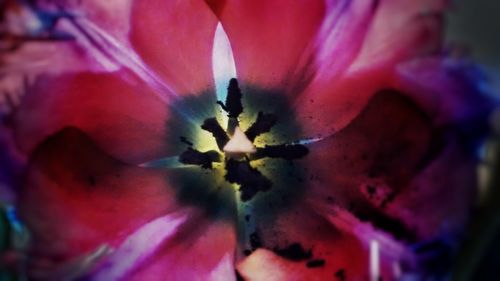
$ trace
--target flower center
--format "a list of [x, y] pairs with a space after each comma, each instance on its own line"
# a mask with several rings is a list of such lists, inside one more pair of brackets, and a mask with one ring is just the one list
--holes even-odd
[[234, 133], [229, 141], [223, 148], [225, 155], [231, 158], [242, 158], [246, 155], [252, 154], [256, 152], [256, 148], [254, 145], [240, 128], [241, 127], [236, 127]]
[[224, 180], [237, 186], [240, 192], [240, 199], [245, 202], [253, 198], [257, 193], [270, 190], [273, 185], [272, 180], [263, 175], [253, 163], [264, 158], [279, 158], [289, 161], [303, 157], [308, 154], [308, 149], [300, 144], [286, 144], [258, 146], [254, 144], [256, 137], [269, 132], [278, 121], [277, 115], [269, 113], [258, 112], [256, 120], [244, 132], [240, 126], [238, 117], [243, 113], [242, 94], [237, 80], [233, 77], [229, 84], [227, 97], [225, 103], [221, 101], [216, 101], [227, 114], [228, 120], [226, 131], [215, 117], [205, 119], [200, 128], [211, 134], [217, 143], [218, 150], [200, 151], [192, 147], [192, 143], [186, 142], [190, 146], [179, 156], [179, 162], [188, 165], [196, 165], [204, 169], [214, 170], [215, 164], [223, 164], [225, 172]]

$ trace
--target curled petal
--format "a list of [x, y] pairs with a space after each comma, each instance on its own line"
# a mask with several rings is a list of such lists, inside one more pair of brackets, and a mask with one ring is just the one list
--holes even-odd
[[41, 263], [56, 263], [92, 250], [105, 242], [113, 247], [119, 244], [128, 234], [149, 221], [176, 209], [175, 194], [167, 183], [168, 174], [164, 171], [140, 168], [128, 165], [104, 153], [80, 130], [73, 128], [67, 128], [50, 137], [39, 146], [33, 154], [25, 184], [20, 193], [19, 202], [20, 214], [34, 236], [30, 255]]
[[398, 92], [393, 90], [385, 90], [375, 95], [370, 101], [366, 107], [349, 125], [339, 132], [318, 142], [309, 145], [310, 153], [307, 159], [314, 168], [309, 171], [309, 176], [310, 196], [318, 202], [328, 202], [342, 206], [366, 221], [370, 222], [387, 232], [391, 232], [395, 237], [411, 241], [415, 238], [413, 233], [404, 224], [381, 213], [387, 205], [404, 190], [408, 187], [410, 180], [421, 168], [425, 163], [433, 132], [430, 121], [415, 104]]
[[[313, 92], [305, 92], [297, 98], [294, 104], [294, 110], [297, 118], [303, 126], [303, 135], [307, 138], [317, 138], [322, 139], [340, 131], [352, 121], [363, 109], [374, 94], [381, 89], [388, 88], [391, 84], [390, 80], [391, 70], [384, 68], [374, 68], [351, 75], [345, 76], [341, 79], [332, 81], [330, 84], [321, 86]], [[320, 86], [316, 83], [311, 86]]]
[[[435, 239], [439, 237], [453, 237], [462, 231], [465, 224], [470, 217], [471, 211], [477, 196], [477, 175], [476, 171], [477, 161], [472, 153], [463, 147], [463, 143], [459, 143], [456, 139], [450, 138], [448, 146], [426, 168], [416, 175], [404, 190], [387, 206], [386, 213], [404, 222], [424, 239]], [[455, 175], [450, 177], [445, 175]]]
[[151, 90], [138, 79], [126, 71], [107, 74], [90, 72], [74, 74], [68, 74], [53, 78], [40, 78], [30, 90], [16, 114], [14, 127], [16, 139], [23, 151], [30, 152], [46, 137], [67, 126], [74, 126], [86, 132], [103, 149], [119, 159], [132, 163], [142, 163], [160, 156], [165, 156], [169, 153], [166, 141], [167, 134], [165, 123], [169, 115], [168, 107], [155, 97]]

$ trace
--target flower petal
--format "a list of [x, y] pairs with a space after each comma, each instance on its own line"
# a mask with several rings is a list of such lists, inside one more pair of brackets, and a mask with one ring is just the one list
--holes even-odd
[[415, 231], [421, 238], [430, 240], [442, 237], [453, 237], [462, 231], [465, 224], [470, 217], [474, 203], [477, 198], [477, 175], [476, 171], [477, 161], [470, 151], [462, 146], [464, 145], [451, 136], [448, 144], [432, 162], [412, 179], [407, 188], [403, 189], [393, 201], [388, 204], [384, 212], [404, 222], [407, 226]]
[[390, 201], [406, 188], [410, 180], [419, 170], [426, 159], [428, 153], [433, 132], [431, 128], [430, 120], [415, 104], [398, 92], [393, 90], [386, 90], [380, 92], [373, 97], [363, 111], [349, 125], [339, 132], [321, 141], [310, 145], [310, 153], [307, 157], [307, 161], [314, 167], [309, 173], [311, 196], [320, 203], [330, 201], [352, 211], [357, 215], [399, 238], [411, 240], [413, 235], [404, 225], [380, 213]]
[[368, 1], [339, 1], [337, 2], [329, 1], [327, 5], [327, 14], [316, 39], [315, 57], [314, 57], [317, 69], [312, 82], [312, 89], [306, 90], [312, 93], [326, 84], [331, 85], [332, 81], [341, 76], [349, 67], [351, 63], [359, 52], [363, 44], [366, 32], [372, 22], [373, 16], [378, 6], [378, 1]]
[[141, 163], [156, 158], [168, 155], [169, 149], [165, 140], [167, 136], [167, 129], [165, 123], [169, 115], [168, 107], [152, 93], [150, 89], [126, 70], [108, 74], [98, 73], [89, 73], [69, 74], [53, 78], [40, 78], [25, 98], [15, 116], [15, 123], [16, 139], [23, 151], [30, 151], [46, 137], [67, 126], [75, 126], [89, 134], [94, 141], [103, 149], [119, 159], [131, 163]]
[[439, 51], [441, 45], [443, 18], [443, 11], [446, 7], [449, 1], [445, 0], [426, 0], [422, 1], [402, 0], [381, 0], [371, 25], [367, 33], [362, 49], [350, 68], [351, 72], [364, 68], [383, 63], [393, 64], [412, 57]]
[[175, 281], [192, 280], [206, 280], [210, 281], [225, 280], [235, 280], [234, 261], [234, 253], [236, 240], [234, 227], [230, 222], [224, 221], [217, 221], [200, 214], [199, 218], [193, 218], [184, 226], [180, 230], [175, 236], [162, 246], [162, 249], [152, 258], [142, 265], [143, 266], [129, 276], [126, 280], [164, 280], [167, 275], [169, 280]]
[[111, 0], [105, 1], [93, 0], [81, 1], [63, 0], [66, 8], [80, 16], [84, 17], [96, 23], [118, 38], [124, 40], [129, 29], [129, 21], [131, 9], [131, 4], [132, 0]]
[[98, 281], [101, 280], [120, 280], [127, 276], [133, 270], [151, 256], [164, 241], [174, 235], [187, 218], [186, 214], [180, 213], [174, 213], [154, 220], [144, 225], [127, 238], [106, 260], [98, 271], [93, 274], [92, 280]]
[[325, 12], [324, 2], [319, 0], [309, 1], [304, 0], [295, 1], [293, 5], [284, 0], [264, 1], [266, 0], [246, 1], [228, 0], [224, 1], [207, 1], [219, 18], [230, 40], [235, 58], [238, 76], [242, 82], [270, 89], [285, 85], [290, 79], [305, 49], [311, 41], [318, 29]]
[[[488, 95], [487, 90], [484, 86], [486, 82], [479, 69], [469, 62], [451, 59], [445, 59], [436, 56], [423, 59], [416, 59], [400, 64], [397, 68], [395, 86], [402, 89], [432, 117], [436, 125], [441, 126], [453, 124], [464, 123], [472, 129], [475, 127], [484, 129], [487, 119], [493, 108], [499, 104], [499, 99]], [[472, 126], [467, 123], [472, 121], [477, 123]]]
[[[369, 280], [369, 248], [365, 245], [355, 236], [333, 225], [325, 217], [314, 212], [310, 206], [299, 203], [296, 207], [281, 214], [271, 223], [267, 222], [261, 224], [262, 228], [257, 232], [262, 246], [237, 265], [238, 273], [246, 280], [271, 280], [275, 281], [286, 280]], [[384, 277], [390, 276], [384, 260], [381, 272], [385, 280], [392, 280]]]
[[[381, 89], [388, 88], [391, 84], [391, 70], [383, 68], [373, 68], [350, 75], [343, 76], [342, 79], [333, 79], [331, 84], [321, 86], [320, 83], [315, 83], [303, 94], [297, 98], [294, 104], [294, 110], [298, 120], [302, 124], [303, 134], [305, 138], [324, 138], [343, 129], [346, 126], [360, 113], [374, 94]], [[318, 87], [315, 91], [309, 92], [313, 87]]]
[[217, 19], [205, 3], [200, 0], [191, 0], [187, 1], [181, 0], [167, 1], [157, 0], [149, 1], [134, 1], [132, 8], [130, 38], [132, 45], [147, 65], [156, 71], [177, 94], [198, 94], [204, 91], [213, 89], [213, 80], [211, 62], [212, 49], [214, 33], [216, 29]]
[[58, 262], [92, 250], [104, 243], [114, 246], [126, 237], [133, 230], [151, 220], [176, 210], [175, 193], [167, 184], [168, 173], [163, 170], [144, 169], [128, 165], [105, 154], [80, 130], [73, 128], [67, 128], [50, 137], [37, 148], [32, 157], [24, 188], [20, 192], [19, 204], [20, 214], [33, 234], [32, 256], [52, 262]]
[[[302, 93], [295, 103], [296, 111], [307, 124], [306, 129], [310, 137], [325, 136], [341, 129], [360, 112], [370, 97], [378, 90], [393, 85], [393, 77], [396, 72], [395, 65], [418, 54], [424, 55], [439, 48], [440, 14], [445, 5], [441, 1], [437, 1], [433, 4], [429, 1], [414, 3], [388, 0], [370, 4], [367, 0], [358, 2], [352, 1], [338, 19], [331, 32], [335, 39], [333, 43], [325, 44], [324, 51], [318, 53], [330, 54], [318, 57], [318, 70], [310, 84]], [[329, 34], [325, 32], [324, 41], [328, 42]], [[405, 30], [394, 32], [388, 30], [404, 28]], [[423, 15], [426, 10], [429, 14]], [[409, 11], [405, 6], [410, 7]]]

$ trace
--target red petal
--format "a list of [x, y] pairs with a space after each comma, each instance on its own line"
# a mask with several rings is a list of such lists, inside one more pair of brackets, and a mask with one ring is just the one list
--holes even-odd
[[390, 83], [390, 70], [381, 68], [379, 69], [372, 69], [346, 76], [338, 80], [333, 80], [326, 85], [318, 83], [312, 84], [310, 88], [296, 100], [294, 105], [297, 118], [302, 125], [304, 138], [323, 138], [339, 131], [351, 122], [360, 112], [366, 105], [369, 99], [380, 89], [387, 88]]
[[315, 0], [304, 0], [296, 1], [292, 4], [285, 0], [278, 0], [268, 1], [264, 0], [246, 1], [227, 0], [225, 1], [207, 1], [219, 17], [232, 45], [238, 76], [244, 83], [248, 83], [269, 89], [285, 86], [290, 79], [301, 59], [303, 52], [313, 39], [324, 16], [325, 10], [323, 1]]
[[415, 104], [399, 93], [391, 90], [387, 90], [379, 93], [372, 98], [365, 109], [346, 128], [322, 141], [310, 145], [310, 153], [307, 157], [307, 161], [311, 164], [310, 179], [311, 193], [315, 199], [324, 202], [330, 201], [351, 210], [365, 220], [370, 220], [377, 226], [386, 231], [392, 232], [396, 237], [411, 239], [413, 235], [403, 225], [380, 213], [391, 200], [408, 187], [410, 180], [419, 170], [426, 159], [432, 134], [430, 121], [419, 109]]
[[188, 1], [178, 0], [170, 1], [153, 0], [149, 1], [133, 1], [130, 37], [133, 46], [145, 62], [163, 78], [170, 87], [178, 94], [197, 94], [213, 88], [213, 79], [211, 67], [212, 44], [217, 22], [217, 18], [203, 1], [199, 0]]
[[374, 64], [389, 63], [396, 63], [410, 57], [434, 52], [441, 47], [442, 35], [443, 11], [449, 1], [445, 0], [426, 0], [422, 1], [402, 0], [382, 0], [380, 3], [370, 28], [368, 32], [362, 49], [352, 66], [350, 70], [355, 70], [368, 67], [372, 67]]
[[232, 280], [235, 278], [234, 263], [234, 252], [236, 243], [234, 227], [231, 222], [220, 221], [216, 221], [212, 218], [201, 217], [191, 220], [191, 224], [186, 225], [179, 231], [177, 235], [170, 240], [164, 245], [161, 251], [140, 269], [125, 280], [164, 280], [166, 275], [168, 280], [176, 281], [193, 280], [205, 280], [209, 281], [226, 280]]
[[[259, 221], [261, 227], [259, 233], [264, 249], [258, 249], [236, 266], [244, 280], [336, 280], [343, 280], [339, 275], [344, 275], [347, 280], [369, 280], [369, 249], [356, 237], [350, 233], [339, 229], [333, 225], [323, 217], [313, 212], [311, 207], [298, 203], [296, 208], [285, 211], [272, 221]], [[303, 259], [294, 259], [284, 256], [280, 251], [297, 242], [305, 252], [311, 251], [311, 257]], [[384, 277], [388, 276], [385, 267], [382, 271]], [[324, 264], [314, 266], [314, 262], [319, 262]], [[392, 280], [387, 278], [383, 280]]]
[[154, 95], [149, 88], [136, 78], [123, 71], [118, 73], [106, 74], [85, 73], [64, 75], [57, 78], [48, 78], [40, 79], [26, 97], [16, 114], [16, 139], [24, 151], [30, 151], [47, 136], [67, 126], [75, 126], [89, 134], [94, 141], [103, 149], [119, 159], [133, 163], [140, 163], [153, 159], [159, 158], [169, 153], [166, 140], [167, 133], [165, 124], [169, 114], [167, 106]]
[[168, 172], [157, 170], [148, 170], [127, 165], [105, 154], [79, 129], [67, 128], [49, 138], [39, 146], [32, 156], [26, 182], [19, 199], [19, 207], [21, 215], [33, 235], [33, 257], [38, 256], [57, 262], [93, 250], [103, 243], [109, 243], [113, 246], [138, 227], [151, 220], [175, 209], [175, 194], [167, 185]]

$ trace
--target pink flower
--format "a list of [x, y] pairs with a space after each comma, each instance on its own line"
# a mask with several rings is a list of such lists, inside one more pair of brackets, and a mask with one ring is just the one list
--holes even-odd
[[[152, 0], [146, 1], [39, 1], [36, 6], [22, 5], [40, 28], [29, 42], [24, 41], [2, 57], [9, 69], [5, 81], [14, 81], [14, 77], [29, 76], [24, 95], [8, 119], [18, 150], [28, 158], [22, 186], [15, 188], [20, 216], [33, 235], [28, 254], [27, 274], [33, 279], [69, 280], [80, 278], [95, 280], [324, 280], [396, 280], [407, 274], [427, 274], [424, 259], [437, 253], [423, 253], [428, 242], [452, 249], [468, 218], [475, 196], [475, 146], [484, 132], [484, 121], [493, 103], [480, 93], [472, 68], [464, 62], [443, 56], [441, 37], [442, 14], [446, 1], [347, 0], [329, 1], [251, 1]], [[226, 144], [240, 131], [245, 133], [230, 156]], [[62, 39], [58, 42], [39, 42], [41, 38]], [[15, 16], [14, 10], [5, 10], [6, 14]], [[56, 22], [46, 26], [47, 17]]]

